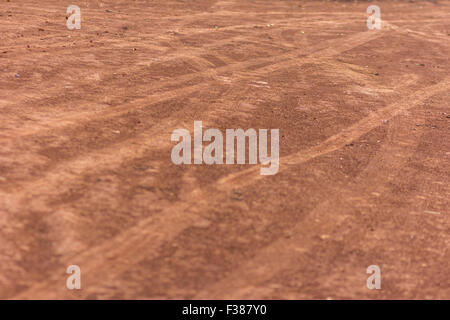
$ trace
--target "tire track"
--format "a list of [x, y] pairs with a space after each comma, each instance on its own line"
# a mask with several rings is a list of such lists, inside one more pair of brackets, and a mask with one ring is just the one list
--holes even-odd
[[[0, 283], [13, 282], [13, 279], [21, 278], [25, 274], [26, 280], [18, 283], [8, 292], [7, 288], [1, 288], [1, 296], [32, 298], [90, 297], [90, 293], [113, 297], [119, 296], [111, 294], [114, 290], [120, 290], [124, 282], [120, 282], [125, 271], [149, 271], [154, 274], [156, 269], [140, 268], [140, 263], [149, 258], [158, 262], [162, 251], [167, 251], [165, 246], [179, 240], [177, 236], [183, 233], [186, 229], [195, 225], [202, 217], [202, 213], [212, 209], [221, 199], [227, 199], [227, 193], [236, 186], [226, 186], [226, 182], [218, 185], [214, 182], [200, 188], [200, 182], [192, 175], [193, 171], [189, 170], [183, 171], [183, 177], [185, 188], [182, 192], [180, 198], [182, 202], [176, 202], [151, 218], [148, 214], [133, 227], [121, 226], [121, 233], [109, 239], [103, 238], [85, 251], [80, 250], [79, 246], [70, 244], [68, 253], [60, 257], [56, 251], [51, 252], [57, 261], [44, 275], [50, 277], [44, 281], [41, 273], [39, 277], [33, 277], [38, 273], [33, 270], [35, 266], [36, 258], [43, 259], [49, 256], [44, 244], [39, 243], [37, 248], [43, 252], [35, 253], [30, 252], [31, 259], [25, 259], [21, 265], [15, 262], [2, 264], [1, 273], [8, 274], [9, 279], [0, 276]], [[364, 203], [364, 197], [378, 185], [383, 187], [382, 192], [387, 192], [383, 178], [390, 179], [392, 174], [396, 172], [417, 144], [416, 136], [410, 138], [406, 128], [398, 125], [407, 122], [400, 117], [415, 106], [408, 107], [407, 102], [401, 101], [390, 104], [393, 110], [378, 114], [379, 110], [373, 113], [329, 138], [316, 147], [306, 149], [310, 156], [303, 159], [301, 150], [282, 158], [288, 162], [287, 167], [282, 163], [281, 171], [290, 168], [294, 171], [305, 162], [342, 147], [342, 143], [348, 140], [359, 139], [363, 131], [372, 129], [366, 127], [377, 127], [377, 118], [391, 115], [389, 139], [365, 169], [364, 173], [359, 176], [359, 184], [351, 185], [344, 191], [331, 194], [337, 198], [328, 199], [328, 203], [320, 206], [310, 213], [309, 217], [327, 218], [326, 212], [335, 207], [339, 195], [344, 196], [346, 200], [344, 205], [339, 206], [342, 214], [331, 217], [331, 221], [324, 226], [316, 223], [311, 224], [311, 228], [305, 234], [290, 241], [280, 241], [260, 251], [253, 250], [257, 256], [246, 264], [239, 265], [238, 269], [246, 266], [257, 267], [268, 265], [274, 267], [266, 275], [260, 270], [256, 270], [254, 282], [250, 271], [243, 272], [244, 276], [234, 273], [225, 279], [229, 281], [234, 279], [239, 282], [247, 275], [251, 281], [241, 282], [244, 286], [250, 282], [250, 288], [244, 291], [230, 283], [225, 283], [224, 287], [226, 291], [224, 295], [234, 294], [241, 297], [256, 295], [264, 296], [276, 294], [276, 287], [271, 287], [264, 291], [260, 285], [263, 281], [274, 281], [271, 276], [276, 275], [275, 271], [290, 272], [285, 268], [291, 268], [296, 271], [293, 257], [288, 255], [289, 249], [299, 252], [314, 252], [314, 248], [325, 250], [333, 259], [334, 253], [322, 244], [314, 247], [307, 241], [316, 240], [314, 236], [318, 233], [334, 231], [334, 228], [348, 225], [346, 218], [351, 218], [344, 210], [350, 207], [371, 205], [370, 201]], [[57, 210], [56, 215], [50, 214], [53, 207], [62, 208], [60, 204], [50, 204], [49, 199], [55, 194], [63, 197], [63, 192], [72, 186], [76, 185], [84, 186], [80, 181], [90, 173], [97, 178], [99, 173], [110, 168], [117, 168], [129, 165], [128, 160], [137, 163], [138, 157], [149, 152], [151, 148], [162, 150], [160, 141], [169, 141], [170, 129], [178, 127], [187, 127], [185, 122], [201, 114], [206, 118], [204, 122], [215, 121], [214, 116], [219, 115], [227, 111], [219, 102], [217, 111], [214, 105], [194, 115], [187, 116], [181, 112], [171, 112], [168, 118], [158, 121], [156, 126], [132, 136], [124, 142], [118, 140], [106, 145], [101, 149], [81, 149], [82, 153], [75, 157], [57, 162], [54, 170], [45, 171], [35, 180], [28, 180], [16, 190], [10, 190], [0, 194], [0, 206], [6, 208], [17, 206], [14, 210], [25, 211], [25, 214], [17, 215], [11, 210], [2, 216], [5, 233], [9, 232], [13, 237], [0, 237], [7, 245], [1, 244], [2, 250], [6, 246], [8, 250], [8, 254], [13, 252], [14, 257], [27, 252], [22, 250], [13, 250], [26, 245], [28, 240], [36, 242], [46, 238], [41, 236], [36, 228], [26, 229], [27, 233], [21, 233], [15, 222], [22, 218], [27, 220], [37, 212], [33, 210], [41, 210], [51, 219], [64, 211]], [[81, 265], [83, 276], [83, 292], [69, 292], [65, 289], [64, 282], [67, 276], [60, 267], [63, 264], [67, 265], [73, 263]], [[332, 57], [340, 50], [345, 50], [346, 45], [341, 45], [337, 50], [315, 47], [319, 51], [310, 52], [308, 57], [298, 55], [284, 61], [286, 66], [296, 67], [306, 62], [316, 62], [323, 59], [323, 55]], [[237, 79], [241, 82], [223, 88], [228, 91], [222, 96], [236, 101], [236, 94], [232, 89], [236, 87], [240, 89], [239, 95], [246, 93], [245, 88], [240, 87], [241, 83], [248, 79], [245, 68], [239, 72], [238, 68], [233, 74], [233, 79]], [[79, 220], [87, 218], [78, 211], [74, 211], [78, 213], [60, 218], [70, 220], [71, 225], [54, 223], [56, 227], [64, 229], [62, 233], [76, 232], [77, 228], [72, 228]], [[262, 178], [257, 170], [254, 176], [238, 176], [228, 175], [222, 179], [234, 181], [245, 186], [250, 186]], [[196, 94], [202, 90], [214, 88], [222, 79], [221, 74], [213, 72], [205, 75], [211, 83], [186, 94]], [[76, 121], [71, 122], [68, 116], [68, 122], [60, 126], [56, 126], [54, 130], [60, 130], [65, 137], [71, 137], [72, 129], [77, 127]], [[279, 70], [278, 66], [269, 65], [250, 72], [250, 76], [264, 76], [264, 72]], [[424, 88], [434, 90], [438, 93], [448, 91], [449, 77], [439, 84]], [[213, 285], [202, 292], [197, 296], [220, 295], [220, 287]], [[96, 209], [95, 204], [102, 199], [100, 195], [94, 200], [88, 198], [90, 216], [100, 214]], [[397, 89], [401, 95], [408, 95], [417, 87], [401, 85]], [[347, 242], [350, 246], [357, 245], [359, 240], [363, 241], [365, 236], [359, 229], [357, 241], [349, 238]], [[180, 289], [167, 291], [170, 298], [188, 291], [180, 287]], [[32, 127], [38, 134], [47, 132], [52, 134], [60, 132], [51, 132], [52, 128], [42, 128]], [[266, 255], [267, 252], [273, 252], [275, 246], [281, 249], [281, 253], [274, 258]], [[289, 286], [283, 286], [283, 292], [289, 297], [295, 297], [294, 291], [289, 292]], [[424, 99], [417, 101], [417, 95], [412, 94], [409, 98], [413, 104], [421, 103]], [[61, 246], [54, 235], [55, 231], [48, 239], [53, 240], [53, 246]], [[192, 62], [201, 68], [207, 65], [201, 59]], [[215, 192], [222, 187], [225, 196], [218, 198]], [[101, 118], [102, 112], [92, 112], [89, 116]], [[97, 122], [80, 119], [80, 123], [91, 125]], [[113, 115], [108, 121], [120, 121], [122, 117]], [[249, 109], [237, 112], [239, 116], [250, 114]], [[95, 188], [92, 184], [84, 183], [85, 187], [95, 192]], [[401, 160], [397, 164], [395, 157], [397, 152], [401, 152]], [[173, 88], [169, 86], [160, 89], [168, 94]], [[131, 200], [124, 206], [128, 211], [132, 210]], [[12, 149], [12, 157], [18, 154], [21, 149]], [[423, 76], [422, 82], [430, 81], [433, 77]], [[393, 143], [399, 137], [404, 144], [397, 145]], [[305, 248], [297, 245], [302, 241], [308, 242]], [[100, 171], [90, 170], [93, 164], [99, 167]], [[71, 235], [64, 235], [64, 240], [72, 241]], [[168, 283], [169, 288], [178, 287], [176, 283]], [[112, 195], [123, 196], [123, 189]], [[331, 13], [323, 12], [322, 17], [329, 17]], [[142, 99], [141, 109], [148, 108]], [[5, 261], [6, 254], [1, 254], [0, 260]], [[88, 229], [78, 230], [83, 236]], [[77, 143], [74, 147], [84, 147], [83, 143]], [[298, 224], [295, 230], [302, 232], [302, 228]], [[165, 202], [154, 204], [159, 207], [164, 206]], [[181, 98], [186, 97], [184, 91], [180, 91]], [[353, 16], [358, 17], [362, 15], [349, 14], [345, 17]], [[349, 236], [345, 231], [337, 235]], [[358, 39], [355, 34], [355, 43], [365, 39]], [[19, 138], [14, 143], [24, 143]], [[129, 113], [124, 113], [124, 119], [128, 118]], [[147, 139], [143, 145], [139, 139]], [[114, 218], [115, 222], [120, 224], [121, 220]], [[271, 259], [270, 264], [265, 263], [267, 258]], [[157, 132], [157, 136], [151, 136], [153, 132]], [[107, 206], [116, 211], [115, 206]], [[175, 92], [174, 98], [180, 99]], [[167, 174], [164, 178], [173, 178]], [[20, 287], [24, 283], [28, 288]], [[140, 284], [131, 283], [132, 287]], [[33, 142], [30, 146], [39, 145]], [[186, 87], [192, 87], [190, 82]], [[187, 126], [192, 126], [192, 120]], [[334, 186], [329, 189], [334, 192]], [[232, 228], [229, 223], [226, 228]], [[183, 274], [187, 269], [181, 269]], [[31, 151], [30, 156], [36, 155]], [[239, 11], [232, 11], [237, 15]], [[128, 108], [128, 104], [121, 104]], [[88, 178], [85, 182], [92, 182]], [[237, 258], [236, 262], [243, 262]], [[248, 183], [243, 180], [250, 179]], [[368, 80], [363, 77], [358, 79]], [[379, 177], [377, 171], [381, 171]], [[155, 94], [156, 100], [159, 95]], [[161, 160], [157, 158], [154, 162]], [[400, 127], [400, 131], [395, 130]]]
[[[94, 162], [99, 163], [105, 164], [105, 159], [99, 159], [95, 160], [89, 157], [84, 160], [82, 158], [78, 165], [70, 165], [68, 168], [66, 167], [63, 169], [66, 173], [56, 170], [54, 174], [50, 175], [46, 174], [45, 180], [41, 180], [30, 185], [30, 183], [26, 189], [29, 190], [40, 190], [39, 185], [45, 184], [47, 191], [48, 187], [52, 185], [57, 188], [60, 188], [61, 184], [61, 179], [65, 180], [68, 179], [70, 180], [72, 175], [76, 172], [74, 169], [84, 171], [85, 164]], [[372, 34], [368, 38], [364, 39], [360, 37], [351, 37], [351, 40], [347, 46], [341, 46], [342, 49], [347, 50], [352, 48], [352, 46], [357, 46], [361, 44], [361, 40], [364, 43], [372, 38]], [[166, 209], [162, 214], [165, 218], [167, 214], [179, 216], [179, 211], [185, 208], [185, 204], [177, 204]], [[40, 192], [36, 191], [28, 194], [30, 196], [29, 199], [35, 199], [33, 206], [37, 208], [42, 208], [43, 204], [45, 208], [45, 204], [41, 202], [43, 200], [35, 200], [39, 198], [37, 198], [32, 195], [37, 192], [36, 197]], [[144, 222], [140, 223], [138, 227], [134, 229], [130, 232], [134, 232], [143, 228], [147, 230], [152, 223], [151, 221]], [[124, 159], [116, 156], [118, 155], [117, 150], [115, 150], [110, 153], [116, 155], [108, 161], [114, 160], [118, 164], [122, 163]], [[24, 203], [22, 198], [20, 201], [20, 196], [18, 197], [15, 196], [8, 199], [11, 203]], [[167, 234], [171, 237], [174, 236], [178, 233], [177, 232]], [[199, 190], [194, 190], [193, 193], [194, 194], [199, 192]], [[139, 154], [135, 154], [135, 157], [139, 156]], [[299, 62], [294, 61], [295, 65]], [[189, 222], [184, 225], [188, 226]], [[133, 247], [138, 248], [137, 245]], [[191, 196], [190, 199], [194, 199]], [[18, 200], [14, 200], [15, 197]], [[90, 253], [88, 251], [86, 254]]]
[[[283, 238], [261, 250], [254, 258], [235, 269], [231, 274], [198, 294], [192, 299], [267, 299], [275, 296], [282, 299], [310, 299], [314, 297], [300, 291], [289, 290], [280, 297], [276, 286], [271, 285], [278, 275], [298, 269], [297, 265], [302, 256], [313, 255], [315, 248], [321, 244], [320, 235], [328, 235], [339, 234], [339, 241], [346, 242], [342, 238], [358, 239], [361, 248], [366, 247], [375, 248], [377, 241], [373, 241], [373, 236], [364, 229], [349, 228], [355, 218], [348, 214], [346, 210], [350, 212], [355, 208], [363, 211], [375, 206], [376, 198], [391, 191], [391, 182], [401, 180], [401, 171], [417, 149], [422, 132], [414, 131], [418, 124], [424, 124], [426, 119], [415, 111], [414, 115], [405, 116], [399, 113], [388, 113], [391, 117], [388, 134], [381, 148], [372, 159], [361, 174], [343, 190], [338, 188], [329, 194], [331, 198], [327, 199], [313, 210], [300, 222], [294, 226], [289, 239]], [[373, 298], [367, 290], [360, 284], [365, 282], [364, 272], [361, 277], [351, 277], [343, 271], [339, 270], [347, 280], [357, 290], [353, 295], [362, 298]], [[322, 292], [329, 292], [331, 298], [346, 298], [345, 294], [336, 289], [336, 279], [329, 275], [329, 281], [322, 281], [319, 285]], [[420, 101], [416, 101], [409, 109], [413, 108], [424, 111], [425, 107], [417, 108], [419, 104], [436, 94], [446, 92], [438, 85], [433, 87], [432, 94]], [[299, 277], [306, 283], [311, 281], [310, 276], [299, 273]], [[387, 264], [393, 264], [397, 261], [383, 261]], [[342, 230], [352, 230], [346, 233]], [[308, 225], [303, 224], [307, 221]]]
[[[197, 53], [198, 57], [193, 57], [198, 59], [209, 49], [222, 45], [227, 44], [232, 40], [237, 41], [248, 41], [252, 35], [237, 34], [222, 40], [218, 40], [211, 44], [203, 45], [201, 48], [193, 47], [186, 48], [182, 47], [183, 51], [166, 54], [161, 52], [161, 57], [158, 58], [158, 62], [167, 62], [181, 58], [193, 58], [192, 55]], [[114, 69], [110, 72], [103, 75], [105, 83], [110, 81], [113, 73], [129, 73], [133, 74], [138, 73], [142, 70], [143, 66], [129, 66], [118, 69]], [[245, 28], [251, 29], [256, 23], [251, 23], [247, 24], [221, 27], [219, 32], [228, 31], [241, 30]], [[59, 88], [54, 90], [46, 90], [45, 97], [39, 100], [29, 102], [33, 104], [43, 102], [50, 97], [54, 98], [61, 91]], [[187, 34], [180, 34], [180, 36], [196, 36], [213, 32], [218, 32], [211, 29], [202, 29], [202, 30]], [[179, 38], [174, 39], [167, 35], [151, 39], [154, 41], [174, 41], [179, 43]], [[100, 39], [107, 42], [101, 44], [105, 49], [110, 48], [112, 44], [119, 40], [109, 39]], [[98, 82], [90, 82], [76, 87], [80, 89], [87, 89], [91, 85]], [[139, 41], [134, 41], [128, 40], [127, 44], [131, 47], [139, 47]], [[68, 48], [64, 49], [59, 48], [58, 53], [70, 52], [72, 56], [74, 48]], [[45, 82], [40, 83], [41, 86], [52, 87], [47, 84], [52, 83], [53, 79], [50, 79]], [[61, 69], [68, 61], [63, 60], [55, 67]], [[10, 107], [16, 107], [24, 101], [17, 101], [13, 104], [1, 108]], [[266, 42], [266, 45], [278, 46], [281, 44]], [[81, 43], [85, 45], [80, 49], [88, 49], [89, 43]], [[38, 52], [32, 51], [31, 53], [38, 56], [42, 56]], [[276, 20], [275, 23], [286, 22], [285, 20]], [[227, 58], [222, 55], [218, 57], [227, 61]], [[58, 97], [63, 97], [66, 93], [61, 93]], [[30, 53], [26, 51], [23, 52], [29, 57]], [[80, 47], [75, 47], [79, 54]], [[89, 37], [92, 34], [87, 34], [83, 36]], [[108, 66], [103, 64], [98, 67], [102, 67]], [[89, 38], [81, 40], [86, 42]], [[16, 45], [19, 47], [24, 47], [24, 45]], [[285, 47], [281, 49], [287, 49], [290, 47]], [[255, 43], [262, 43], [255, 40]], [[138, 87], [145, 87], [145, 84]], [[125, 39], [121, 39], [121, 44]], [[53, 69], [53, 73], [58, 72]], [[164, 85], [158, 84], [157, 87]], [[136, 63], [140, 60], [136, 59]], [[46, 46], [47, 50], [50, 47]]]
[[[123, 105], [120, 110], [114, 110], [102, 112], [102, 118], [107, 119], [120, 117], [124, 115], [132, 109], [136, 110], [150, 105], [165, 100], [167, 96], [178, 96], [187, 93], [191, 93], [201, 89], [207, 84], [210, 85], [217, 80], [217, 76], [221, 73], [242, 71], [249, 68], [269, 71], [274, 68], [293, 66], [299, 66], [298, 58], [317, 58], [333, 56], [340, 53], [382, 36], [384, 32], [365, 32], [350, 36], [346, 39], [339, 39], [326, 42], [306, 51], [295, 51], [268, 58], [261, 58], [207, 70], [187, 75], [181, 77], [175, 82], [170, 82], [170, 86], [181, 85], [185, 82], [200, 77], [208, 77], [212, 78], [200, 84], [191, 86], [186, 88], [175, 89], [169, 93], [156, 93], [145, 98], [137, 99], [131, 103]], [[59, 118], [57, 122], [45, 123], [45, 130], [48, 131], [63, 127], [67, 127], [78, 124], [84, 119], [89, 119], [97, 113], [95, 112], [87, 111], [66, 117]], [[35, 129], [24, 129], [23, 127], [19, 130], [7, 133], [12, 137], [34, 136], [44, 128], [40, 126]], [[327, 46], [337, 46], [337, 49], [331, 49]], [[270, 64], [270, 66], [261, 66], [261, 64]], [[162, 87], [169, 84], [161, 84]], [[289, 65], [287, 60], [291, 60]], [[159, 98], [164, 95], [163, 99]], [[156, 102], [152, 102], [153, 98]]]
[[[415, 105], [440, 92], [450, 89], [450, 77], [435, 85], [422, 89], [417, 90], [413, 93], [411, 92], [410, 98], [377, 110], [355, 124], [345, 129], [329, 138], [318, 146], [280, 158], [280, 164], [279, 171], [292, 166], [296, 166], [318, 156], [332, 152], [339, 149], [355, 140], [380, 125], [383, 120], [391, 119], [409, 109]], [[237, 187], [242, 187], [248, 184], [253, 183], [257, 180], [264, 178], [264, 176], [259, 175], [260, 166], [256, 166], [222, 178], [218, 182], [219, 189], [224, 190], [228, 189], [230, 185]]]
[[[174, 128], [176, 123], [181, 125], [179, 121], [170, 121], [170, 117], [166, 122], [159, 123], [151, 129], [141, 134], [135, 135], [131, 138], [136, 139], [143, 142], [140, 151], [153, 146], [156, 144], [148, 142], [158, 141], [165, 137], [165, 141], [171, 141], [165, 136], [170, 134], [168, 128]], [[131, 105], [136, 105], [132, 110], [137, 110], [141, 108], [146, 107], [185, 95], [194, 93], [202, 89], [207, 90], [210, 85], [215, 85], [213, 80], [206, 86], [202, 83], [186, 88], [177, 89], [164, 94], [159, 93], [150, 97], [155, 100], [151, 104], [139, 103], [134, 103]], [[340, 44], [337, 50], [331, 50], [327, 49], [321, 50], [313, 50], [312, 56], [316, 59], [323, 58], [334, 55], [362, 44], [370, 40], [358, 34], [349, 38], [346, 44]], [[302, 59], [294, 59], [295, 55], [291, 54], [293, 56], [289, 62], [284, 60], [265, 66], [256, 68], [252, 73], [271, 72], [279, 68], [288, 68], [292, 66], [298, 67], [303, 63], [311, 62], [307, 57]], [[46, 174], [44, 180], [58, 172], [63, 173], [57, 170], [61, 169], [65, 172], [70, 172], [74, 167], [79, 168], [83, 168], [79, 163], [85, 163], [94, 156], [88, 153], [85, 157], [78, 157], [73, 161], [69, 162], [65, 161], [62, 165], [59, 165], [50, 172]], [[109, 113], [110, 118], [103, 114], [102, 120], [113, 122], [111, 118], [119, 119], [129, 113], [129, 108], [126, 110], [113, 111]], [[30, 188], [34, 189], [33, 185], [42, 181], [42, 179], [34, 182], [22, 184], [21, 187], [26, 189]], [[102, 157], [96, 162], [105, 164], [111, 161]], [[116, 150], [117, 144], [112, 139], [108, 144]], [[78, 141], [79, 145], [77, 149], [83, 150], [83, 145], [88, 142]], [[380, 34], [375, 35], [364, 33], [369, 39], [380, 36]], [[102, 147], [102, 154], [109, 150], [108, 146]], [[117, 156], [113, 156], [112, 163], [117, 163]], [[61, 123], [63, 125], [69, 128], [72, 123]], [[64, 136], [64, 131], [56, 134], [59, 136]], [[111, 148], [111, 155], [117, 154]], [[83, 130], [84, 126], [78, 126], [79, 130]], [[97, 120], [90, 120], [91, 123], [96, 123]], [[117, 130], [122, 130], [121, 126], [117, 126]], [[120, 142], [126, 145], [128, 140]], [[96, 130], [102, 132], [101, 127]], [[245, 63], [245, 65], [254, 65], [249, 63]], [[243, 66], [239, 63], [240, 70]], [[30, 135], [35, 139], [36, 135]]]
[[[155, 223], [154, 219], [143, 219], [137, 226], [125, 231], [111, 241], [79, 254], [66, 261], [82, 261], [83, 268], [86, 272], [87, 281], [94, 288], [106, 284], [123, 271], [151, 254], [149, 248], [153, 250], [177, 235], [182, 230], [188, 227], [197, 217], [196, 210], [201, 211], [203, 205], [209, 206], [203, 199], [211, 199], [208, 197], [198, 197], [199, 190], [195, 189], [186, 197], [187, 201], [166, 208], [161, 214], [160, 224]], [[417, 91], [406, 101], [395, 103], [372, 113], [357, 123], [343, 130], [325, 141], [318, 146], [281, 158], [280, 170], [301, 164], [312, 159], [339, 149], [380, 125], [383, 120], [389, 120], [407, 110], [414, 107], [433, 96], [449, 89], [450, 77], [439, 83]], [[23, 298], [38, 297], [43, 298], [68, 297], [67, 291], [58, 284], [60, 280], [60, 276], [52, 276], [48, 282], [37, 284], [14, 298]], [[219, 181], [216, 187], [220, 191], [229, 191], [233, 188], [238, 188], [254, 183], [260, 179], [258, 168], [245, 170], [240, 174], [231, 174]], [[114, 260], [115, 265], [108, 268], [108, 275], [104, 274], [106, 261], [97, 261], [95, 257], [101, 255], [102, 251], [113, 257], [121, 257], [120, 261]], [[163, 237], [158, 231], [162, 229], [164, 225], [165, 232]], [[83, 297], [91, 292], [89, 288], [83, 293]], [[169, 225], [178, 225], [177, 227], [165, 228]]]

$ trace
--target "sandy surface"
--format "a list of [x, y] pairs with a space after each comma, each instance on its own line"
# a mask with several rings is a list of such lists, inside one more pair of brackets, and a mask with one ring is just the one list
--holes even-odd
[[[380, 2], [383, 29], [367, 30], [367, 3], [242, 0], [66, 1], [0, 1], [0, 298], [167, 299], [181, 298], [196, 299], [323, 299], [450, 298], [449, 270], [450, 120], [450, 2]], [[274, 176], [261, 176], [256, 165], [174, 165], [171, 160], [171, 132], [178, 128], [193, 129], [193, 120], [202, 120], [205, 128], [280, 128], [280, 171]], [[79, 264], [82, 274], [82, 290], [66, 290], [66, 267]], [[66, 7], [78, 3], [82, 14], [82, 30], [66, 29]], [[379, 264], [382, 276], [382, 290], [371, 290], [366, 288], [366, 267]]]

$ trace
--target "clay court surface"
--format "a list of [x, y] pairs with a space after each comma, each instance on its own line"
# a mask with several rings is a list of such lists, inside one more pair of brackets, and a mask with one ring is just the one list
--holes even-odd
[[[135, 299], [351, 299], [450, 298], [449, 268], [450, 128], [450, 2], [380, 2], [382, 30], [367, 30], [367, 3], [242, 0], [66, 1], [0, 1], [0, 298]], [[175, 128], [193, 129], [193, 120], [203, 121], [204, 128], [278, 128], [280, 132], [280, 171], [274, 176], [260, 176], [258, 165], [173, 165], [170, 156], [174, 144], [169, 138]], [[66, 8], [73, 3], [81, 7], [82, 30], [66, 29]], [[66, 267], [77, 264], [81, 269], [82, 291], [66, 289]], [[367, 266], [381, 266], [382, 290], [367, 290]]]

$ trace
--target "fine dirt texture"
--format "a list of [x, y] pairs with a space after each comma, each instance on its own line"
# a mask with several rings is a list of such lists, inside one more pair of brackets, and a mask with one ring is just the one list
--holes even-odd
[[[367, 30], [367, 2], [347, 2], [239, 0], [59, 1], [0, 1], [0, 299], [331, 299], [449, 299], [450, 185], [450, 1], [374, 2], [381, 8], [382, 30]], [[260, 176], [260, 165], [174, 165], [171, 160], [171, 132], [183, 128], [192, 132], [194, 120], [203, 121], [203, 129], [272, 128], [280, 129], [280, 168], [276, 175]], [[66, 289], [66, 267], [77, 264], [81, 269], [82, 290]], [[70, 30], [66, 26], [66, 8], [73, 3], [81, 7], [81, 30]], [[381, 290], [369, 290], [366, 286], [368, 265], [381, 267]]]

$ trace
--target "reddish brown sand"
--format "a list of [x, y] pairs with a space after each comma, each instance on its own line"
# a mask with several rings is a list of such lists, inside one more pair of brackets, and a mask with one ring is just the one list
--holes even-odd
[[[367, 3], [246, 0], [59, 1], [13, 0], [0, 1], [0, 298], [165, 299], [183, 298], [282, 299], [450, 298], [449, 272], [450, 120], [450, 2], [380, 2], [383, 30], [367, 30]], [[280, 128], [280, 173], [262, 177], [255, 165], [174, 165], [171, 161], [171, 132], [178, 128], [192, 129], [194, 120], [202, 120], [205, 128]], [[82, 28], [71, 32], [66, 27], [66, 7], [74, 3], [81, 7]], [[82, 290], [66, 290], [66, 267], [73, 264], [81, 266]], [[366, 268], [372, 264], [381, 266], [382, 290], [368, 290]]]

